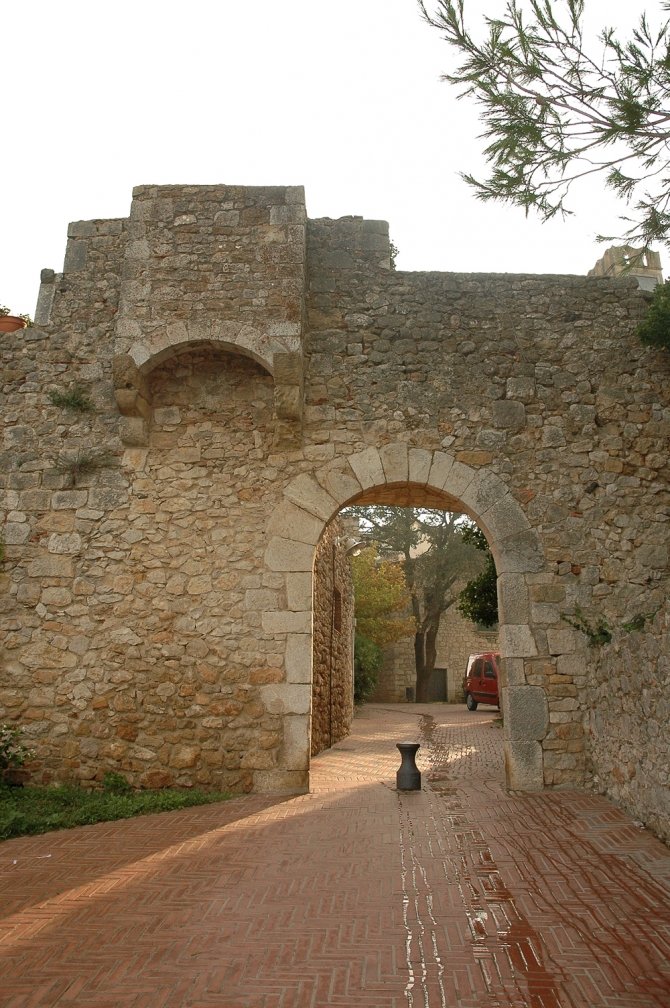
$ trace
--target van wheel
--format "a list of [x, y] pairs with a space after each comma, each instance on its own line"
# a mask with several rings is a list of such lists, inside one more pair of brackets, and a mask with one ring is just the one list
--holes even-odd
[[475, 711], [478, 706], [478, 702], [473, 698], [472, 694], [468, 692], [466, 695], [466, 705], [469, 711]]

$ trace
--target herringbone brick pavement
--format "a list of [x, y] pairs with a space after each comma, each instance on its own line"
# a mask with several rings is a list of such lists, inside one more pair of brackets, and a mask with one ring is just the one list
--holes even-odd
[[[551, 792], [527, 796], [506, 793], [502, 766], [501, 733], [491, 712], [443, 705], [369, 706], [356, 718], [354, 734], [313, 761], [313, 794], [286, 799], [251, 796], [223, 804], [11, 841], [0, 846], [0, 1004], [5, 1008], [78, 1008], [319, 1008], [326, 1005], [378, 1008], [653, 1008], [670, 1006], [670, 851], [605, 799], [591, 793]], [[398, 794], [392, 786], [399, 761], [395, 741], [418, 740], [425, 787], [420, 793]]]

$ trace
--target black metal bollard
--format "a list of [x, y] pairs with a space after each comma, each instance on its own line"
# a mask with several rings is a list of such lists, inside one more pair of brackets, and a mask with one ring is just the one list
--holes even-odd
[[402, 758], [402, 762], [396, 776], [396, 785], [398, 790], [407, 791], [421, 790], [421, 774], [415, 762], [416, 753], [420, 747], [419, 743], [402, 742], [404, 743], [397, 743], [397, 747], [400, 752]]

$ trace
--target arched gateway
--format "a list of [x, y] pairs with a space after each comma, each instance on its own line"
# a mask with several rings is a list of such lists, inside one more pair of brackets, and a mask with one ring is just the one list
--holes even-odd
[[[446, 452], [411, 449], [401, 441], [351, 454], [344, 465], [320, 484], [309, 475], [298, 476], [284, 490], [284, 500], [273, 516], [269, 529], [272, 536], [264, 558], [268, 569], [286, 574], [287, 600], [291, 600], [291, 579], [304, 579], [303, 600], [314, 598], [311, 583], [315, 548], [325, 524], [346, 504], [382, 503], [417, 507], [442, 508], [471, 515], [485, 532], [495, 558], [499, 579], [501, 653], [503, 660], [503, 709], [505, 718], [507, 775], [510, 787], [529, 791], [541, 788], [544, 782], [541, 740], [546, 737], [550, 718], [544, 689], [527, 683], [528, 661], [539, 657], [530, 616], [530, 595], [526, 577], [546, 569], [542, 546], [517, 501], [511, 496], [505, 483], [492, 473], [467, 466]], [[264, 698], [285, 716], [285, 734], [294, 740], [296, 764], [285, 769], [300, 772], [307, 768], [312, 671], [311, 612], [288, 609], [267, 614], [267, 627], [283, 626], [287, 631], [286, 683], [261, 687]]]
[[[563, 617], [593, 629], [605, 621], [614, 629], [661, 605], [667, 593], [670, 407], [665, 358], [639, 345], [633, 333], [646, 305], [634, 278], [406, 273], [391, 270], [387, 224], [355, 217], [307, 222], [302, 188], [218, 186], [139, 186], [128, 218], [71, 224], [63, 274], [44, 270], [35, 327], [4, 335], [4, 560], [0, 718], [24, 725], [37, 754], [31, 768], [35, 781], [72, 777], [90, 781], [111, 768], [148, 787], [170, 783], [276, 791], [297, 791], [309, 787], [312, 574], [315, 548], [326, 524], [347, 503], [413, 504], [464, 511], [481, 524], [498, 566], [509, 784], [514, 788], [564, 787], [617, 778], [612, 752], [624, 744], [627, 780], [636, 773], [638, 723], [647, 708], [626, 705], [624, 677], [616, 684], [618, 708], [597, 674], [599, 654]], [[94, 401], [95, 412], [56, 408], [49, 395], [75, 383]], [[84, 452], [95, 459], [85, 475], [71, 466]]]

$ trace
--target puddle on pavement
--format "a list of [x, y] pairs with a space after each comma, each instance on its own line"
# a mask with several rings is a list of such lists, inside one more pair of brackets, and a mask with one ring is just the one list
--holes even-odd
[[[445, 732], [440, 732], [432, 715], [422, 713], [419, 724], [421, 742], [428, 750], [432, 769], [423, 774], [429, 791], [438, 797], [440, 804], [431, 802], [436, 843], [444, 836], [452, 849], [441, 852], [447, 880], [456, 883], [471, 932], [473, 955], [480, 968], [489, 996], [496, 1003], [498, 995], [505, 994], [514, 1002], [532, 1008], [561, 1008], [562, 971], [558, 965], [552, 973], [544, 965], [546, 949], [540, 936], [516, 905], [514, 898], [504, 884], [482, 832], [469, 821], [469, 810], [462, 805], [459, 796], [460, 789], [449, 773], [450, 752]], [[413, 826], [409, 807], [401, 809], [406, 821], [403, 839], [403, 869], [406, 874], [405, 857], [414, 862], [418, 854], [412, 849]], [[424, 1005], [428, 1004], [427, 971], [423, 943], [419, 940]], [[434, 955], [442, 1004], [444, 995], [441, 978], [444, 968], [433, 936]], [[412, 1006], [411, 989], [420, 978], [411, 973], [407, 999]], [[427, 894], [428, 916], [433, 924], [432, 895]], [[425, 929], [418, 913], [418, 893], [414, 900], [420, 932]], [[404, 892], [404, 915], [406, 919], [409, 895]], [[426, 871], [420, 869], [427, 887]]]

